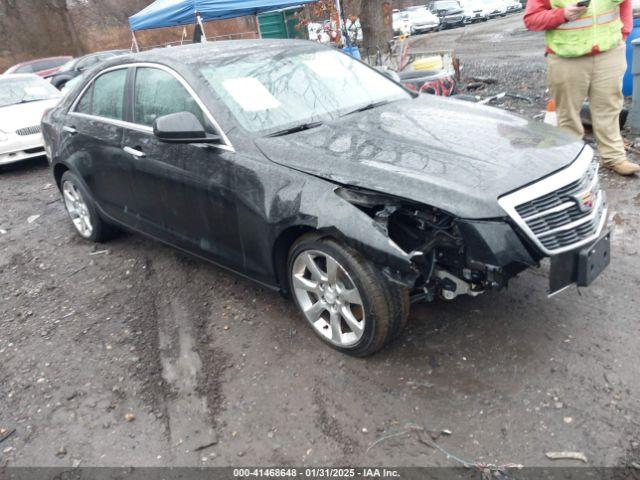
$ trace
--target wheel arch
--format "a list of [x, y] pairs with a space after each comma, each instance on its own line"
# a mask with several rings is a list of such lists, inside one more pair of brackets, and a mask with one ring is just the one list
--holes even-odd
[[361, 252], [366, 254], [366, 248], [362, 245], [346, 236], [340, 231], [334, 227], [320, 229], [307, 224], [297, 224], [288, 227], [279, 234], [274, 243], [273, 248], [272, 261], [277, 283], [281, 291], [285, 296], [289, 296], [289, 287], [287, 267], [289, 253], [292, 247], [301, 237], [309, 235], [315, 235], [319, 238], [323, 238], [327, 237], [344, 243]]
[[60, 191], [61, 187], [61, 183], [62, 177], [66, 171], [70, 171], [71, 170], [69, 166], [63, 163], [56, 163], [53, 167], [53, 175], [57, 186]]
[[303, 236], [314, 233], [321, 235], [321, 232], [309, 225], [300, 224], [290, 226], [283, 230], [276, 239], [273, 246], [272, 261], [277, 283], [282, 293], [287, 296], [289, 295], [289, 283], [287, 279], [287, 264], [290, 249], [297, 240]]

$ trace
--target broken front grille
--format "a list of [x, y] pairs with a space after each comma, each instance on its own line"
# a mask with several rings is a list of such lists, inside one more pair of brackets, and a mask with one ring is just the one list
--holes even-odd
[[531, 186], [500, 199], [500, 203], [516, 222], [544, 252], [551, 255], [570, 250], [596, 239], [602, 229], [606, 216], [606, 201], [604, 192], [600, 188], [598, 174], [598, 163], [593, 157], [591, 149], [585, 150], [578, 159], [568, 168]]
[[23, 128], [16, 130], [16, 134], [20, 136], [25, 136], [37, 134], [41, 132], [41, 128], [39, 125], [35, 126], [34, 126]]

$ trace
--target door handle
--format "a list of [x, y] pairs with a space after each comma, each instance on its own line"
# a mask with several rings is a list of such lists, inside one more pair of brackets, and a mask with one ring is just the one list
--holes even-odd
[[63, 129], [63, 131], [68, 133], [72, 135], [74, 135], [78, 133], [77, 129], [73, 127], [69, 126], [64, 126]]
[[147, 155], [143, 152], [127, 146], [123, 148], [124, 152], [125, 152], [137, 158], [143, 158]]

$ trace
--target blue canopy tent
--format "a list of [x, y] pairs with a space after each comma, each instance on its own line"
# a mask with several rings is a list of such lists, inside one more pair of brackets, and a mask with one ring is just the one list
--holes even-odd
[[129, 18], [130, 27], [133, 32], [141, 30], [190, 25], [196, 23], [196, 13], [203, 22], [258, 14], [264, 12], [314, 2], [318, 0], [157, 0], [141, 11]]

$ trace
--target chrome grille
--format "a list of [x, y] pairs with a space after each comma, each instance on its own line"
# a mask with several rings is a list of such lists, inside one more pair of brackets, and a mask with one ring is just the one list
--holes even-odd
[[528, 187], [500, 199], [500, 203], [503, 207], [532, 240], [546, 253], [550, 255], [570, 250], [596, 239], [604, 225], [607, 210], [605, 195], [599, 184], [597, 160], [593, 159], [593, 151], [586, 147], [577, 160], [569, 167]]
[[16, 130], [16, 134], [20, 136], [25, 136], [37, 134], [41, 132], [41, 128], [39, 125], [35, 126], [23, 128]]

